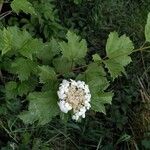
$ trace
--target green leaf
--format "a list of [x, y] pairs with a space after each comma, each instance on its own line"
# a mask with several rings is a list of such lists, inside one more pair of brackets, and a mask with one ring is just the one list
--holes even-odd
[[150, 42], [150, 13], [149, 13], [147, 18], [147, 22], [145, 28], [145, 37], [147, 42]]
[[57, 79], [56, 74], [53, 68], [52, 68], [48, 66], [39, 66], [40, 73], [39, 74], [40, 78], [40, 82], [43, 83], [45, 83], [51, 81], [55, 81]]
[[118, 77], [118, 75], [121, 75], [121, 72], [125, 73], [125, 70], [123, 66], [114, 60], [110, 60], [112, 59], [105, 61], [105, 64], [108, 69], [109, 69], [109, 73], [110, 73], [113, 79], [116, 79], [114, 78]]
[[11, 27], [7, 28], [8, 32], [10, 32], [13, 37], [13, 48], [17, 50], [20, 54], [30, 59], [32, 59], [32, 55], [37, 53], [38, 51], [43, 50], [44, 46], [44, 45], [41, 40], [32, 38], [32, 36], [25, 30], [21, 31], [18, 27], [14, 26], [16, 27]]
[[104, 104], [109, 103], [107, 104], [111, 104], [112, 99], [113, 95], [113, 93], [109, 92], [104, 92], [107, 88], [109, 85], [109, 83], [106, 77], [106, 74], [103, 68], [96, 63], [91, 63], [88, 67], [84, 74], [79, 76], [77, 79], [84, 80], [89, 87], [91, 94], [91, 105], [93, 110], [96, 111], [105, 113], [105, 108]]
[[93, 96], [91, 103], [93, 105], [91, 105], [93, 110], [99, 112], [104, 112], [102, 113], [106, 114], [105, 109], [104, 103], [105, 104], [111, 104], [112, 99], [113, 95], [113, 93], [109, 92], [104, 92], [102, 93], [95, 93]]
[[95, 63], [96, 62], [101, 62], [102, 59], [101, 58], [98, 54], [94, 54], [92, 57]]
[[78, 36], [74, 33], [70, 31], [69, 30], [66, 37], [68, 41], [66, 42], [60, 42], [59, 44], [64, 58], [66, 58], [70, 61], [78, 62], [79, 59], [81, 59], [85, 57], [87, 52], [87, 44], [85, 40], [83, 39], [81, 40], [79, 36]]
[[100, 100], [96, 100], [98, 101], [94, 101], [94, 103], [92, 103], [92, 110], [96, 111], [97, 112], [101, 112], [105, 114], [106, 114], [106, 110], [104, 105], [100, 103]]
[[21, 48], [28, 40], [32, 39], [32, 36], [25, 30], [22, 31], [16, 26], [12, 27], [8, 27], [7, 29], [7, 33], [8, 31], [11, 35], [13, 40], [13, 44], [12, 44], [14, 49], [21, 49]]
[[86, 71], [85, 70], [85, 75], [86, 81], [89, 86], [91, 92], [93, 93], [101, 91], [103, 91], [109, 86], [109, 82], [107, 81], [106, 74], [103, 68], [97, 64], [95, 63], [91, 63], [88, 67]]
[[28, 93], [33, 91], [37, 83], [33, 80], [30, 79], [29, 81], [25, 81], [18, 83], [17, 90], [18, 95], [21, 96], [29, 94]]
[[23, 112], [19, 115], [20, 119], [22, 119], [25, 124], [31, 124], [35, 122], [36, 121], [38, 121], [38, 124], [43, 125], [49, 122], [54, 117], [59, 113], [59, 109], [57, 103], [57, 95], [51, 91], [49, 92], [34, 92], [29, 94], [28, 99], [30, 103], [29, 102], [29, 107], [28, 111]]
[[45, 43], [43, 49], [39, 50], [37, 54], [37, 57], [41, 60], [43, 60], [41, 61], [45, 64], [49, 64], [51, 60], [52, 60], [54, 56], [58, 55], [60, 52], [59, 47], [57, 42], [53, 37], [52, 40], [49, 42]]
[[13, 0], [12, 4], [11, 2], [11, 7], [15, 13], [16, 11], [17, 15], [20, 11], [22, 11], [27, 14], [36, 15], [36, 13], [31, 3], [26, 0]]
[[125, 71], [124, 67], [130, 63], [132, 61], [130, 56], [127, 56], [131, 54], [134, 48], [132, 41], [127, 37], [124, 35], [120, 37], [119, 38], [118, 33], [114, 32], [111, 32], [107, 41], [106, 48], [107, 57], [110, 58], [104, 61], [104, 62], [110, 73], [113, 79], [114, 79], [120, 75], [121, 75], [122, 72], [126, 72]]
[[7, 32], [7, 28], [6, 30], [5, 27], [2, 33], [1, 42], [2, 43], [0, 48], [2, 51], [2, 55], [6, 54], [7, 52], [11, 50], [12, 46], [12, 39], [13, 39], [11, 34], [8, 30]]
[[15, 98], [17, 95], [17, 83], [13, 81], [11, 81], [5, 84], [5, 86], [6, 98], [9, 99]]
[[53, 60], [53, 64], [57, 72], [61, 74], [67, 73], [72, 71], [73, 66], [74, 68], [74, 63], [70, 61], [69, 62], [66, 58], [60, 57], [57, 58]]
[[27, 80], [31, 74], [31, 73], [36, 71], [36, 65], [31, 60], [22, 58], [17, 58], [12, 64], [12, 69], [14, 73], [18, 75], [18, 78], [22, 81]]
[[32, 59], [32, 55], [37, 53], [38, 51], [42, 51], [45, 45], [41, 40], [32, 38], [32, 36], [25, 30], [21, 31], [18, 27], [14, 26], [15, 27], [8, 27], [6, 30], [4, 27], [4, 30], [0, 32], [2, 32], [2, 36], [0, 36], [0, 40], [1, 42], [0, 47], [1, 45], [0, 50], [2, 51], [2, 55], [10, 51], [13, 52], [17, 52], [26, 57], [30, 59]]
[[20, 50], [19, 52], [24, 56], [32, 60], [32, 55], [36, 53], [41, 50], [43, 50], [44, 46], [44, 45], [40, 40], [36, 39], [31, 39], [29, 40], [25, 43], [25, 44]]

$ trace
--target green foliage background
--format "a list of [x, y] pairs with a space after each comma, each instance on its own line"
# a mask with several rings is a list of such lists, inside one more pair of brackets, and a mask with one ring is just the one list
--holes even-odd
[[[150, 5], [148, 0], [140, 0], [132, 1], [116, 0], [112, 1], [108, 0], [104, 1], [98, 0], [38, 0], [33, 1], [21, 0], [12, 1], [4, 1], [0, 17], [1, 21], [0, 40], [0, 49], [1, 53], [0, 58], [0, 102], [0, 143], [1, 149], [31, 149], [35, 150], [54, 149], [100, 149], [104, 150], [119, 149], [149, 149], [149, 133], [146, 129], [138, 136], [137, 130], [142, 130], [143, 126], [138, 126], [138, 129], [134, 129], [135, 123], [137, 127], [139, 116], [136, 116], [136, 112], [141, 112], [141, 98], [139, 90], [141, 88], [138, 79], [143, 79], [146, 84], [146, 89], [149, 93], [149, 51], [146, 55], [141, 52], [132, 55], [133, 63], [129, 65], [126, 73], [124, 67], [131, 62], [131, 57], [129, 57], [133, 50], [133, 44], [137, 48], [142, 45], [145, 40], [144, 33], [144, 29], [146, 34], [146, 41], [150, 42], [149, 35], [149, 29], [150, 23], [148, 22], [145, 29], [146, 20]], [[57, 104], [57, 97], [56, 92], [59, 84], [62, 78], [73, 78], [85, 80], [89, 85], [94, 100], [92, 102], [92, 111], [88, 112], [86, 119], [77, 123], [60, 113]], [[123, 72], [127, 76], [119, 77]], [[130, 41], [129, 36], [133, 40], [134, 44]], [[143, 107], [149, 111], [149, 107]], [[111, 99], [114, 94], [113, 102]]]

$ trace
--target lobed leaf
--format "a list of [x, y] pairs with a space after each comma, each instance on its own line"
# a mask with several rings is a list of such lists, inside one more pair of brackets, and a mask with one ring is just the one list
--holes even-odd
[[35, 10], [30, 2], [27, 1], [29, 0], [13, 0], [11, 4], [11, 8], [14, 9], [12, 10], [18, 14], [21, 10], [22, 11], [27, 14], [35, 15], [36, 14]]
[[6, 31], [8, 30], [4, 28], [1, 34], [2, 34], [1, 39], [1, 45], [0, 50], [2, 51], [2, 55], [6, 54], [7, 52], [11, 50], [12, 46], [13, 37], [12, 36], [10, 32], [8, 31]]
[[60, 42], [59, 44], [64, 58], [66, 58], [70, 61], [77, 62], [79, 62], [77, 61], [85, 57], [87, 52], [87, 44], [85, 40], [83, 39], [81, 40], [79, 36], [78, 36], [74, 33], [70, 31], [69, 30], [66, 36], [66, 37], [68, 41], [66, 42]]
[[36, 92], [30, 93], [28, 97], [29, 103], [29, 107], [28, 111], [26, 111], [22, 112], [19, 116], [20, 120], [21, 118], [25, 124], [31, 124], [35, 122], [36, 121], [38, 121], [38, 124], [43, 125], [49, 122], [55, 116], [59, 113], [59, 109], [57, 103], [57, 97], [56, 93], [55, 93], [51, 91], [47, 92]]
[[114, 79], [120, 75], [121, 75], [122, 72], [126, 72], [125, 71], [124, 67], [130, 63], [132, 61], [130, 56], [129, 56], [132, 52], [134, 48], [132, 41], [127, 37], [124, 35], [120, 37], [119, 38], [118, 33], [114, 32], [111, 32], [107, 41], [106, 48], [107, 57], [110, 58], [104, 61], [104, 62], [110, 73], [113, 79]]
[[45, 43], [43, 48], [40, 49], [36, 54], [37, 57], [41, 60], [43, 60], [41, 61], [45, 64], [50, 64], [50, 63], [55, 56], [59, 54], [60, 54], [59, 45], [58, 47], [58, 43], [53, 37], [50, 42]]
[[36, 64], [30, 60], [28, 59], [21, 58], [17, 58], [12, 64], [11, 66], [14, 73], [18, 75], [18, 78], [22, 81], [27, 80], [30, 76], [32, 72], [33, 74], [36, 70]]
[[0, 50], [2, 51], [2, 55], [3, 55], [10, 51], [13, 52], [17, 52], [26, 57], [30, 59], [32, 59], [33, 54], [35, 54], [39, 52], [39, 51], [44, 49], [45, 45], [41, 40], [32, 38], [32, 36], [25, 30], [21, 31], [18, 27], [14, 26], [15, 27], [7, 27], [9, 28], [3, 30], [2, 33], [3, 36], [0, 37], [1, 41], [1, 46]]
[[104, 104], [111, 104], [112, 99], [113, 97], [113, 93], [109, 92], [103, 92], [99, 93], [95, 93], [93, 97], [95, 99], [91, 101], [92, 106], [91, 104], [93, 110], [99, 112], [104, 112], [102, 113], [106, 114], [106, 112]]
[[40, 73], [39, 74], [40, 78], [40, 82], [43, 83], [45, 83], [51, 81], [55, 81], [57, 78], [56, 74], [53, 68], [52, 68], [48, 66], [39, 66]]

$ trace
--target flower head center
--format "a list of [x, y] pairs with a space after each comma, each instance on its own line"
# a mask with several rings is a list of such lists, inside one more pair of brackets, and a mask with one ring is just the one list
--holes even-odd
[[67, 102], [73, 106], [71, 107], [75, 110], [77, 110], [81, 108], [84, 103], [85, 99], [85, 93], [83, 89], [77, 89], [76, 87], [72, 85], [71, 87], [70, 85], [68, 92], [66, 96], [66, 102]]

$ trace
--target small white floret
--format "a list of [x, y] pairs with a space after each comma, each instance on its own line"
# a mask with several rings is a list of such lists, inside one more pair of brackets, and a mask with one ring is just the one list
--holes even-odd
[[68, 113], [69, 110], [68, 109], [65, 105], [65, 101], [61, 101], [59, 102], [58, 103], [58, 104], [60, 108], [61, 111], [65, 113]]
[[65, 106], [68, 110], [71, 110], [72, 108], [70, 104], [69, 106], [69, 102], [68, 104], [66, 101]]
[[82, 114], [82, 118], [85, 118], [85, 114], [86, 113]]

